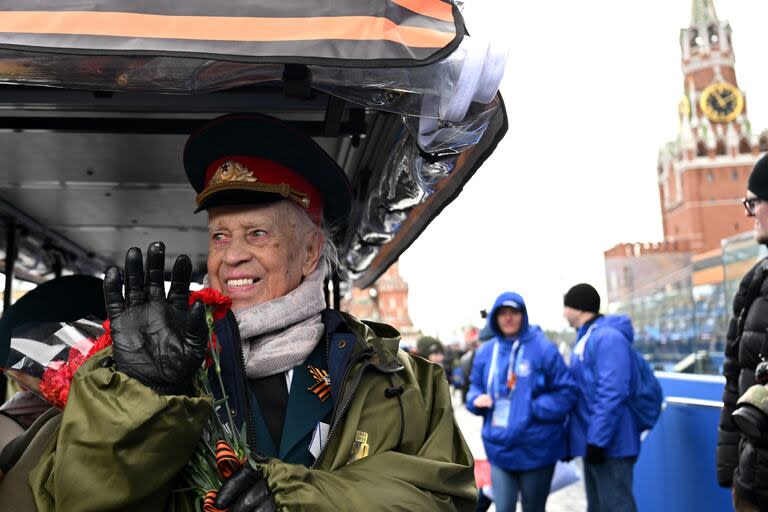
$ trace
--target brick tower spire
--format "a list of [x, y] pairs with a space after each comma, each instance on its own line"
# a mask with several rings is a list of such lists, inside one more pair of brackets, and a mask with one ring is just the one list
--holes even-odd
[[719, 21], [717, 16], [714, 4], [712, 0], [692, 0], [692, 5], [691, 26], [702, 25], [706, 25], [717, 22]]
[[752, 128], [747, 115], [746, 95], [739, 87], [736, 76], [731, 24], [718, 18], [713, 0], [692, 0], [690, 25], [680, 30], [681, 64], [684, 94], [679, 107], [679, 130], [677, 139], [663, 147], [659, 154], [658, 175], [665, 242], [672, 242], [681, 249], [697, 252], [718, 248], [722, 239], [748, 229], [738, 200], [743, 195], [748, 174], [765, 142]]

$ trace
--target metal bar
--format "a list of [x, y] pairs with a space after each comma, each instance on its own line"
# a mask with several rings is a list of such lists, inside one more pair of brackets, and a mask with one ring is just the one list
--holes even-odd
[[324, 294], [324, 299], [326, 306], [326, 307], [331, 307], [330, 300], [330, 279], [325, 277], [324, 282], [323, 290]]
[[[14, 275], [15, 279], [29, 282], [33, 283], [40, 284], [48, 280], [45, 276], [42, 276], [30, 273], [26, 271], [22, 268], [16, 268], [14, 271]], [[0, 259], [0, 273], [5, 273], [5, 261]]]
[[338, 310], [340, 309], [341, 296], [340, 279], [338, 272], [334, 271], [332, 278], [333, 288], [333, 309]]
[[52, 270], [54, 274], [54, 278], [58, 279], [62, 276], [63, 268], [63, 263], [61, 255], [56, 254], [53, 261]]
[[335, 96], [330, 96], [329, 95], [324, 123], [323, 136], [336, 137], [339, 135], [339, 130], [343, 119], [346, 102], [342, 99]]
[[692, 382], [707, 382], [712, 383], [725, 384], [725, 377], [721, 375], [702, 375], [686, 373], [656, 371], [654, 373], [657, 378], [662, 379], [667, 379]]
[[723, 402], [714, 400], [697, 399], [684, 397], [677, 397], [671, 396], [664, 399], [667, 404], [674, 405], [686, 405], [707, 407], [714, 408], [723, 408]]
[[113, 112], [121, 116], [132, 113], [145, 113], [153, 118], [167, 115], [211, 117], [220, 113], [257, 111], [289, 118], [296, 112], [318, 111], [320, 120], [326, 107], [326, 95], [314, 89], [311, 99], [285, 97], [278, 81], [275, 85], [264, 85], [252, 87], [244, 87], [215, 92], [195, 93], [188, 91], [176, 91], [180, 94], [129, 92], [90, 91], [45, 87], [0, 85], [0, 110], [12, 111], [17, 115], [52, 115], [56, 117], [71, 115], [75, 112], [89, 112], [94, 113]]
[[[173, 135], [187, 135], [206, 122], [208, 119], [182, 119], [154, 118], [150, 120], [138, 117], [132, 118], [116, 118], [103, 117], [99, 118], [83, 117], [12, 117], [2, 116], [0, 120], [0, 129], [19, 131], [30, 130], [41, 130], [65, 132], [90, 133], [134, 134], [133, 133]], [[323, 136], [325, 131], [325, 123], [312, 121], [288, 121], [288, 123], [309, 136], [314, 137]], [[344, 135], [358, 135], [361, 128], [358, 123], [350, 122], [341, 122], [337, 133]]]
[[24, 228], [49, 240], [51, 245], [55, 246], [59, 249], [72, 254], [80, 260], [77, 266], [82, 273], [94, 272], [95, 273], [102, 272], [103, 269], [114, 264], [111, 260], [95, 254], [51, 229], [13, 205], [7, 201], [0, 199], [0, 214], [4, 214], [19, 222]]
[[17, 225], [15, 217], [8, 217], [6, 221], [5, 266], [5, 285], [3, 295], [3, 311], [7, 311], [11, 305], [15, 264], [17, 255]]

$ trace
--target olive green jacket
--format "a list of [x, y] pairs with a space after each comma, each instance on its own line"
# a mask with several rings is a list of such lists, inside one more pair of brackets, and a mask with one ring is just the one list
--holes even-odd
[[[367, 357], [352, 357], [338, 402], [347, 406], [314, 469], [273, 459], [262, 466], [279, 510], [475, 510], [476, 493], [472, 456], [454, 420], [448, 384], [442, 368], [398, 350], [399, 334], [384, 324], [362, 323], [345, 314], [345, 320], [356, 336], [355, 352]], [[30, 483], [39, 512], [58, 510], [70, 512], [118, 510], [164, 511], [190, 509], [189, 501], [171, 490], [178, 474], [193, 452], [211, 408], [209, 399], [160, 395], [120, 372], [100, 364], [109, 354], [107, 350], [95, 356], [77, 372], [59, 430], [49, 444], [37, 467], [30, 474]]]

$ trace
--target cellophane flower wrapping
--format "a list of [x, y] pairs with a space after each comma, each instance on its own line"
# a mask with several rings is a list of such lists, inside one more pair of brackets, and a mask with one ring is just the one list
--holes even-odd
[[70, 322], [32, 322], [15, 328], [11, 334], [11, 343], [9, 356], [5, 366], [5, 373], [23, 388], [35, 393], [56, 407], [63, 408], [66, 404], [72, 378], [79, 367], [93, 354], [110, 344], [108, 323], [91, 316]]

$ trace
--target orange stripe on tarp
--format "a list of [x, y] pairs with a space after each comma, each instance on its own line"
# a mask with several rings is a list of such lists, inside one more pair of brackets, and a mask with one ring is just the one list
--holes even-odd
[[419, 14], [448, 22], [454, 22], [453, 13], [451, 4], [438, 0], [392, 0], [393, 3]]
[[417, 48], [442, 48], [454, 40], [455, 34], [425, 28], [400, 26], [385, 18], [362, 16], [291, 18], [259, 18], [161, 15], [114, 12], [83, 12], [73, 11], [61, 12], [39, 11], [0, 11], [0, 32], [14, 33], [105, 36], [136, 38], [150, 38], [250, 42], [267, 42], [336, 39], [365, 41], [386, 40]]

